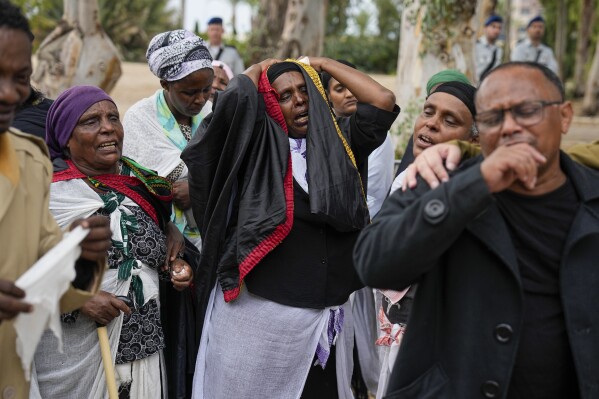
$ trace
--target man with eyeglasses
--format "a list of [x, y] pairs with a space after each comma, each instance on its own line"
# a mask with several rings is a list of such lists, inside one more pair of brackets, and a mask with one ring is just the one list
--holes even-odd
[[[391, 194], [372, 224], [363, 230], [356, 244], [353, 258], [359, 274], [367, 285], [400, 290], [415, 282], [419, 284], [412, 315], [389, 386], [388, 397], [416, 398], [424, 394], [436, 398], [594, 398], [599, 397], [599, 289], [599, 267], [596, 262], [596, 250], [599, 246], [599, 174], [576, 163], [559, 149], [562, 134], [567, 133], [573, 115], [571, 104], [564, 100], [563, 86], [555, 74], [543, 65], [524, 62], [514, 62], [498, 66], [483, 79], [476, 95], [477, 122], [482, 155], [462, 162], [444, 183], [428, 185], [421, 181], [412, 189]], [[424, 151], [420, 159], [435, 148]]]

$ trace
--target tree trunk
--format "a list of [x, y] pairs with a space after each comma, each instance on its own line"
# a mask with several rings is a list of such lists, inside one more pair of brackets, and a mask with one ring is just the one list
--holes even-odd
[[277, 57], [282, 59], [287, 58], [296, 58], [303, 55], [312, 56], [321, 56], [323, 49], [325, 20], [328, 1], [316, 0], [290, 0], [287, 9], [283, 31], [278, 47]]
[[495, 13], [496, 8], [498, 0], [480, 0], [480, 4], [477, 11], [478, 28], [476, 37], [479, 37], [483, 35], [484, 23], [488, 17]]
[[77, 85], [92, 85], [97, 86], [108, 92], [114, 87], [121, 74], [120, 60], [116, 49], [102, 28], [99, 21], [99, 12], [97, 0], [64, 0], [64, 16], [58, 25], [42, 43], [36, 54], [38, 61], [32, 79], [34, 85], [49, 97], [54, 98], [67, 88]]
[[185, 24], [186, 8], [186, 1], [184, 0], [180, 0], [180, 13], [179, 18], [180, 24], [179, 24], [181, 29], [183, 29]]
[[236, 12], [238, 3], [239, 3], [239, 0], [229, 0], [230, 3], [232, 8], [232, 15], [231, 19], [232, 27], [232, 34], [235, 39], [237, 38], [237, 30], [236, 26], [237, 14]]
[[277, 46], [282, 34], [283, 30], [288, 3], [288, 0], [260, 0], [257, 16], [252, 20], [252, 32], [249, 40], [250, 46], [250, 62], [253, 64], [271, 56], [277, 52]]
[[565, 75], [564, 71], [567, 39], [567, 32], [568, 12], [566, 0], [559, 0], [557, 6], [557, 23], [556, 28], [555, 51], [556, 59], [559, 71], [559, 75], [563, 82]]
[[592, 33], [593, 21], [595, 13], [595, 0], [581, 0], [582, 6], [580, 12], [578, 24], [578, 34], [576, 52], [574, 76], [575, 90], [575, 96], [579, 97], [584, 94], [584, 74], [585, 66], [587, 62], [589, 54], [591, 33]]
[[[457, 69], [464, 73], [473, 81], [475, 72], [473, 55], [475, 42], [476, 8], [476, 0], [465, 0], [455, 4], [450, 12], [454, 13], [454, 19], [450, 21], [436, 21], [435, 26], [427, 26], [426, 13], [435, 10], [428, 10], [416, 0], [403, 11], [402, 18], [397, 73], [397, 90], [398, 96], [397, 103], [404, 107], [415, 108], [409, 104], [420, 104], [426, 93], [426, 84], [432, 75], [444, 69], [450, 68]], [[401, 121], [410, 116], [410, 112], [400, 114]]]
[[511, 0], [506, 0], [505, 2], [503, 30], [505, 36], [505, 40], [503, 48], [503, 62], [510, 62], [511, 52]]
[[585, 93], [583, 101], [583, 107], [582, 111], [584, 115], [596, 115], [598, 110], [597, 102], [597, 98], [599, 93], [599, 41], [596, 46], [594, 55], [592, 65], [587, 78], [586, 87]]

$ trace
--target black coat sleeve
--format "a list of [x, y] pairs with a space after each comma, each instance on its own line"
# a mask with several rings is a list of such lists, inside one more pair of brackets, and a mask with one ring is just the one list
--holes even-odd
[[404, 192], [398, 190], [386, 200], [374, 221], [361, 232], [354, 249], [354, 261], [358, 274], [366, 285], [379, 288], [385, 288], [401, 290], [415, 282], [424, 274], [439, 264], [439, 260], [464, 229], [468, 223], [484, 211], [493, 200], [480, 171], [480, 162], [456, 173], [448, 182], [433, 190], [421, 179], [415, 189]]

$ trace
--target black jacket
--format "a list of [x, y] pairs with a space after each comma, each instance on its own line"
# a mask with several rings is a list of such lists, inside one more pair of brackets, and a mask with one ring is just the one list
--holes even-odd
[[[385, 288], [402, 289], [414, 282], [419, 283], [412, 314], [389, 384], [387, 398], [504, 398], [509, 385], [521, 330], [523, 295], [516, 254], [506, 225], [481, 175], [480, 159], [471, 167], [461, 170], [446, 183], [431, 191], [423, 181], [412, 191], [394, 193], [385, 203], [373, 224], [362, 231], [355, 248], [354, 256], [358, 273], [367, 285]], [[596, 256], [599, 245], [599, 174], [575, 163], [562, 153], [561, 165], [581, 200], [563, 252], [560, 280], [562, 302], [566, 325], [582, 398], [599, 398], [599, 267]]]

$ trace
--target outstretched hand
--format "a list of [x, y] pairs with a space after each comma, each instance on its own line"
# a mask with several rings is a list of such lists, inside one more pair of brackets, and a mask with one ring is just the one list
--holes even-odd
[[406, 174], [402, 184], [402, 190], [404, 191], [408, 188], [413, 189], [417, 184], [417, 176], [420, 175], [432, 189], [436, 188], [441, 182], [445, 182], [449, 180], [449, 175], [447, 171], [455, 170], [461, 159], [461, 152], [459, 146], [454, 144], [442, 143], [426, 149], [410, 164], [406, 170]]

